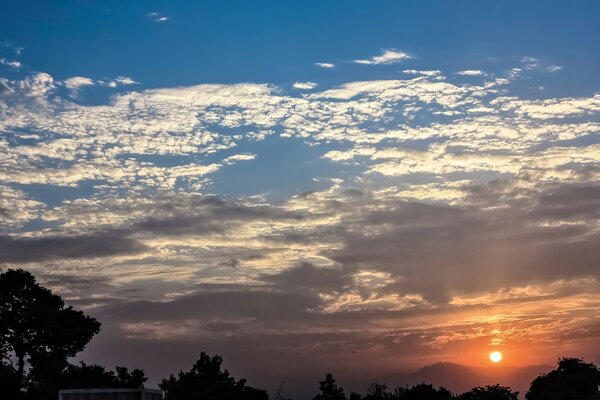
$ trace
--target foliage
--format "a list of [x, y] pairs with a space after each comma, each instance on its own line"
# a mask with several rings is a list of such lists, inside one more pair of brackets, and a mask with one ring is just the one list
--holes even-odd
[[492, 386], [478, 387], [473, 388], [471, 391], [461, 394], [463, 395], [458, 396], [458, 400], [518, 400], [518, 392], [513, 392], [510, 387], [501, 386], [497, 384]]
[[[10, 269], [0, 274], [0, 359], [4, 372], [21, 391], [29, 391], [36, 388], [42, 388], [58, 380], [61, 373], [68, 364], [67, 359], [74, 356], [83, 349], [100, 328], [100, 323], [93, 318], [85, 315], [81, 312], [65, 306], [62, 299], [37, 283], [33, 275], [26, 271]], [[9, 374], [6, 370], [13, 371]]]
[[558, 362], [556, 369], [546, 374], [542, 374], [534, 379], [525, 397], [528, 400], [596, 400], [600, 399], [600, 369], [591, 363], [587, 363], [578, 358], [561, 358]]
[[165, 400], [186, 400], [191, 399], [198, 400], [209, 399], [232, 400], [267, 400], [268, 396], [265, 391], [246, 386], [246, 381], [243, 379], [236, 381], [227, 370], [221, 370], [222, 357], [216, 355], [211, 357], [202, 351], [199, 359], [195, 362], [192, 368], [189, 372], [179, 372], [177, 377], [170, 375], [169, 379], [164, 379], [160, 385], [165, 394]]
[[333, 374], [327, 374], [324, 380], [319, 383], [319, 389], [320, 393], [315, 396], [312, 400], [346, 400], [343, 388], [339, 387], [332, 375]]

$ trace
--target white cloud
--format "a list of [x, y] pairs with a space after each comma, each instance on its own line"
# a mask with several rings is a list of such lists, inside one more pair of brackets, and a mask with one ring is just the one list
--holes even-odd
[[295, 82], [292, 86], [297, 89], [305, 90], [309, 90], [313, 89], [317, 87], [317, 83], [313, 82]]
[[441, 71], [437, 70], [418, 70], [411, 69], [407, 70], [403, 70], [403, 73], [415, 75], [433, 76], [437, 76], [441, 74]]
[[479, 70], [464, 70], [457, 72], [458, 75], [471, 76], [478, 76], [485, 75], [483, 71]]
[[248, 154], [238, 154], [231, 156], [230, 156], [223, 160], [223, 163], [227, 164], [231, 164], [235, 162], [236, 161], [245, 161], [254, 160], [256, 157], [256, 155], [247, 153]]
[[79, 91], [82, 88], [88, 86], [92, 86], [95, 84], [93, 80], [89, 78], [85, 77], [77, 76], [72, 77], [67, 79], [63, 82], [65, 87], [75, 92]]
[[331, 69], [335, 67], [335, 64], [332, 63], [318, 62], [314, 65], [324, 68], [329, 69]]
[[355, 63], [362, 64], [372, 65], [385, 64], [390, 64], [399, 62], [408, 59], [413, 58], [406, 53], [391, 49], [389, 50], [385, 50], [383, 54], [379, 56], [375, 56], [370, 59], [360, 59], [354, 60]]
[[139, 82], [134, 81], [132, 78], [124, 76], [120, 76], [116, 78], [115, 77], [115, 81], [119, 84], [124, 85], [138, 84]]

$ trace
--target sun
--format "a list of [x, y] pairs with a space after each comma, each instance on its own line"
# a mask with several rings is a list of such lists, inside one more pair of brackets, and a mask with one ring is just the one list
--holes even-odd
[[499, 363], [502, 359], [502, 353], [498, 351], [492, 351], [489, 356], [490, 360], [494, 363]]

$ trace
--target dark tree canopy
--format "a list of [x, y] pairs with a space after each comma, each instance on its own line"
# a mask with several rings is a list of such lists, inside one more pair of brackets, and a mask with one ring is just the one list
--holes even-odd
[[367, 395], [365, 396], [365, 400], [389, 400], [394, 399], [394, 395], [387, 390], [387, 385], [378, 382], [374, 382], [368, 386], [367, 391]]
[[68, 364], [66, 360], [80, 352], [100, 329], [100, 323], [93, 318], [64, 305], [62, 299], [37, 283], [33, 275], [27, 271], [10, 269], [0, 274], [0, 361], [3, 370], [8, 371], [17, 386], [25, 390], [38, 386], [44, 386], [46, 382], [58, 381], [61, 373]]
[[458, 396], [458, 400], [518, 400], [518, 392], [513, 392], [510, 387], [501, 386], [497, 384], [483, 387], [476, 387], [469, 391]]
[[191, 370], [187, 372], [179, 372], [177, 377], [171, 375], [168, 379], [164, 379], [160, 386], [165, 394], [165, 400], [187, 400], [191, 399], [198, 400], [210, 399], [231, 400], [267, 400], [268, 398], [266, 391], [257, 389], [246, 385], [246, 381], [242, 379], [236, 381], [227, 370], [221, 370], [222, 357], [216, 355], [212, 357], [202, 351], [199, 359], [195, 362]]
[[435, 388], [433, 385], [422, 383], [411, 387], [412, 388], [402, 387], [396, 388], [395, 393], [395, 398], [399, 400], [450, 400], [453, 398], [451, 392], [443, 387]]
[[525, 397], [528, 400], [600, 400], [600, 369], [592, 363], [587, 363], [578, 358], [561, 358], [558, 363], [556, 369], [546, 374], [542, 374], [534, 379]]
[[116, 366], [116, 372], [106, 370], [103, 366], [97, 365], [89, 365], [82, 362], [78, 365], [68, 365], [62, 374], [60, 387], [64, 389], [81, 388], [143, 388], [144, 384], [147, 380], [143, 370], [135, 369], [130, 372], [127, 368]]

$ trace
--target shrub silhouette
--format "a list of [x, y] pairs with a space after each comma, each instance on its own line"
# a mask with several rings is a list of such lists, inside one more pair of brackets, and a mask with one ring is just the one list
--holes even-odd
[[558, 362], [556, 369], [548, 373], [540, 375], [532, 381], [530, 388], [525, 397], [528, 400], [596, 400], [600, 399], [600, 369], [591, 363], [585, 363], [582, 359], [576, 358], [561, 358]]

